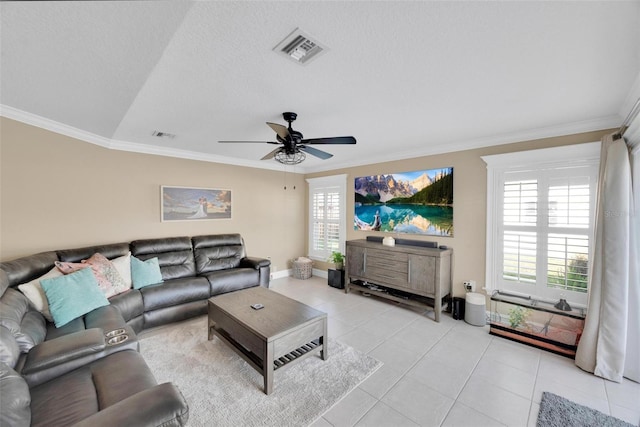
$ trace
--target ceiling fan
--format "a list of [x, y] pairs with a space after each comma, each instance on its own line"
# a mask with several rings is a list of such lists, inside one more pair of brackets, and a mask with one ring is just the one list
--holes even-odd
[[308, 146], [315, 144], [356, 144], [356, 139], [352, 136], [335, 137], [304, 139], [302, 133], [293, 129], [291, 123], [296, 120], [297, 114], [293, 112], [283, 112], [283, 119], [288, 122], [288, 127], [279, 124], [267, 122], [266, 124], [276, 132], [276, 136], [277, 142], [267, 141], [219, 141], [219, 143], [263, 143], [279, 145], [280, 146], [264, 156], [261, 160], [266, 160], [274, 158], [281, 163], [289, 165], [293, 165], [301, 163], [306, 157], [305, 153], [310, 154], [324, 160], [332, 157], [333, 155], [324, 151]]

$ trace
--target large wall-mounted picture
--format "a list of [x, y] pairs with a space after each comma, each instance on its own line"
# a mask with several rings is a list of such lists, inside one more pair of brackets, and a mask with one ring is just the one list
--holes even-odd
[[183, 187], [161, 186], [161, 217], [162, 221], [189, 221], [223, 219], [230, 219], [232, 211], [231, 196], [231, 190], [223, 189], [195, 188]]
[[453, 236], [453, 167], [399, 173], [359, 177], [355, 179], [355, 204], [354, 229], [358, 230], [443, 236], [448, 237]]

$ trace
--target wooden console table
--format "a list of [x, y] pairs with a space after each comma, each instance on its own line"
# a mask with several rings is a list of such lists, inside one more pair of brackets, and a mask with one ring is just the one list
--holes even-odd
[[363, 240], [346, 241], [346, 272], [347, 276], [345, 292], [355, 289], [373, 295], [416, 306], [430, 306], [435, 308], [435, 320], [439, 322], [444, 299], [451, 297], [452, 282], [451, 273], [451, 263], [452, 249], [427, 248], [409, 245], [384, 246], [380, 243]]

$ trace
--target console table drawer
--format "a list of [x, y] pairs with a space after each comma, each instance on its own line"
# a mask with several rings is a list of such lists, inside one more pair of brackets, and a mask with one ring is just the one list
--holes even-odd
[[394, 271], [381, 268], [367, 266], [367, 277], [375, 278], [381, 282], [385, 282], [391, 284], [399, 286], [408, 287], [408, 276], [406, 266], [403, 272]]
[[373, 257], [387, 260], [395, 262], [404, 262], [406, 263], [408, 259], [408, 255], [406, 253], [396, 252], [378, 249], [374, 249], [368, 248], [367, 251], [367, 257]]
[[366, 270], [369, 271], [372, 269], [381, 270], [387, 270], [390, 272], [404, 273], [406, 275], [408, 268], [408, 261], [398, 261], [386, 258], [378, 257], [367, 254], [366, 265]]

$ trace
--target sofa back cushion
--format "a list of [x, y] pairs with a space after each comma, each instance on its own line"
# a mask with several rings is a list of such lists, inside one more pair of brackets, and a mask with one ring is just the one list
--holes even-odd
[[196, 264], [196, 270], [198, 274], [202, 274], [214, 271], [239, 267], [241, 259], [246, 256], [243, 241], [240, 234], [221, 234], [219, 235], [214, 235], [196, 236], [192, 238], [193, 245]]
[[31, 308], [27, 298], [17, 290], [11, 288], [6, 290], [0, 299], [0, 325], [8, 329], [15, 338], [22, 352], [28, 352], [33, 346], [42, 342], [46, 334], [46, 325], [44, 317], [37, 311]]
[[20, 355], [20, 350], [17, 342], [11, 331], [4, 326], [0, 326], [0, 363], [3, 363], [13, 368], [15, 367], [17, 362]]
[[0, 268], [6, 272], [9, 283], [11, 287], [28, 282], [43, 275], [49, 271], [54, 267], [54, 262], [59, 260], [55, 251], [49, 251], [23, 257], [12, 261], [8, 261], [0, 263]]
[[30, 408], [31, 398], [29, 389], [25, 379], [9, 366], [4, 363], [0, 362], [0, 426], [28, 427], [31, 423], [31, 412]]
[[63, 250], [58, 250], [57, 253], [59, 261], [65, 262], [78, 263], [83, 260], [87, 260], [95, 254], [99, 253], [110, 260], [119, 257], [127, 255], [129, 252], [129, 243], [117, 243], [115, 244], [110, 244]]
[[138, 240], [131, 242], [130, 247], [132, 255], [143, 261], [157, 257], [163, 280], [168, 280], [186, 277], [192, 277], [196, 275], [194, 256], [191, 245], [191, 241], [189, 237], [175, 237], [173, 238], [165, 238]]
[[10, 284], [9, 278], [7, 273], [4, 270], [0, 269], [0, 297], [4, 294], [5, 290], [9, 288]]

